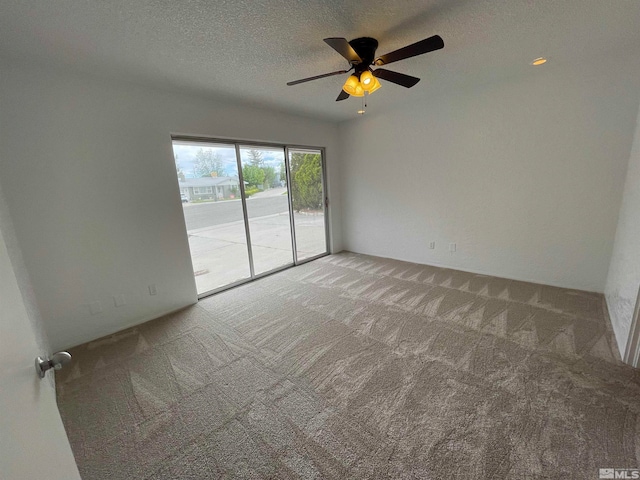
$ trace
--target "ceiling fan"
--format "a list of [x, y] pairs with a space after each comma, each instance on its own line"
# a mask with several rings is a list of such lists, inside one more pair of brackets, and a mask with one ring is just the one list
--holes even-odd
[[288, 82], [287, 85], [291, 86], [323, 78], [347, 73], [351, 70], [355, 71], [346, 81], [336, 101], [346, 100], [350, 96], [362, 97], [366, 93], [372, 93], [380, 87], [379, 78], [405, 87], [410, 88], [419, 82], [419, 78], [381, 68], [373, 70], [369, 66], [381, 66], [408, 58], [420, 55], [443, 48], [444, 44], [443, 39], [437, 35], [430, 37], [381, 56], [375, 58], [375, 53], [379, 43], [375, 38], [363, 37], [348, 41], [344, 38], [324, 38], [325, 42], [345, 58], [352, 66], [347, 70], [342, 70]]

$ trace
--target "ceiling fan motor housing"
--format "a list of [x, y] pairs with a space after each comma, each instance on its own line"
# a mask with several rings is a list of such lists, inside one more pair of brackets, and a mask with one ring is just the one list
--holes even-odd
[[361, 37], [348, 42], [362, 60], [362, 62], [354, 65], [355, 73], [359, 76], [364, 71], [369, 69], [369, 65], [373, 64], [375, 57], [375, 53], [378, 46], [378, 42], [376, 39], [368, 37]]

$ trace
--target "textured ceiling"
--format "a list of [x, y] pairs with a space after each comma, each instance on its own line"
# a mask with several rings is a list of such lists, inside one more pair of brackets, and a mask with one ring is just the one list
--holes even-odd
[[566, 63], [591, 62], [614, 55], [628, 55], [635, 63], [640, 49], [640, 0], [406, 0], [330, 1], [258, 0], [179, 1], [165, 0], [0, 0], [0, 56], [14, 60], [58, 65], [103, 76], [115, 77], [165, 88], [175, 88], [335, 120], [353, 118], [361, 100], [352, 98], [338, 104], [334, 101], [345, 78], [333, 77], [291, 87], [286, 86], [287, 81], [346, 68], [347, 63], [321, 40], [335, 35], [349, 39], [368, 35], [380, 40], [379, 55], [435, 34], [443, 36], [445, 49], [391, 65], [387, 68], [423, 78], [410, 90], [389, 83], [369, 98], [369, 113], [378, 112], [453, 88], [466, 88], [532, 73], [528, 62], [542, 54], [551, 60], [543, 69]]

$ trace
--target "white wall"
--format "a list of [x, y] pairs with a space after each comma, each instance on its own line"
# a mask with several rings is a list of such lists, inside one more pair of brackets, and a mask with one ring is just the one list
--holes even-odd
[[623, 356], [626, 345], [640, 283], [640, 112], [639, 112], [631, 154], [629, 160], [622, 203], [620, 210], [612, 257], [606, 284], [605, 293], [613, 327], [620, 351]]
[[31, 325], [31, 329], [34, 334], [39, 354], [46, 354], [52, 351], [49, 342], [37, 304], [29, 276], [15, 232], [12, 219], [8, 209], [2, 188], [0, 187], [0, 224], [4, 245], [7, 251], [16, 280], [21, 294], [22, 304], [26, 310], [28, 319]]
[[[137, 324], [196, 301], [196, 293], [174, 165], [170, 133], [269, 141], [326, 147], [334, 251], [340, 250], [339, 192], [331, 190], [337, 176], [336, 126], [319, 121], [132, 85], [36, 68], [6, 64], [0, 66], [0, 179], [52, 349], [66, 348]], [[127, 305], [115, 307], [112, 296], [124, 293]], [[91, 315], [89, 304], [100, 301], [102, 313]], [[157, 296], [148, 295], [148, 285], [157, 284]]]
[[[381, 113], [375, 112], [375, 93], [369, 101], [369, 111], [364, 117], [341, 125], [343, 232], [343, 244], [347, 250], [529, 281], [600, 292], [604, 289], [635, 121], [640, 87], [640, 71], [637, 60], [626, 58], [622, 61], [593, 62], [588, 65], [560, 65], [550, 62], [524, 78], [507, 79], [489, 86], [479, 85], [469, 91], [439, 90], [421, 83], [415, 87], [426, 92], [411, 105]], [[447, 244], [456, 242], [457, 252], [450, 255]], [[434, 250], [427, 249], [430, 241], [437, 242]]]
[[[13, 265], [20, 253], [5, 239], [13, 235], [10, 219], [5, 215], [0, 215], [0, 363], [0, 405], [2, 409], [0, 416], [0, 479], [27, 479], [44, 478], [52, 480], [72, 480], [80, 478], [68, 440], [56, 404], [55, 391], [51, 372], [46, 379], [40, 380], [36, 375], [34, 364], [35, 357], [46, 353], [38, 343], [35, 332], [40, 329], [37, 324], [32, 327], [33, 320], [23, 300], [22, 283]], [[0, 212], [5, 211], [0, 191]]]

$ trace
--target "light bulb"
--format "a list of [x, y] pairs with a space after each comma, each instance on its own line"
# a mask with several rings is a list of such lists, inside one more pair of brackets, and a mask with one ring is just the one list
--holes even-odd
[[361, 73], [360, 80], [364, 91], [371, 93], [381, 87], [377, 78], [369, 71], [367, 70]]
[[381, 88], [381, 85], [379, 81], [376, 77], [373, 77], [372, 83], [369, 87], [368, 89], [368, 93], [370, 94], [376, 91], [380, 88]]

